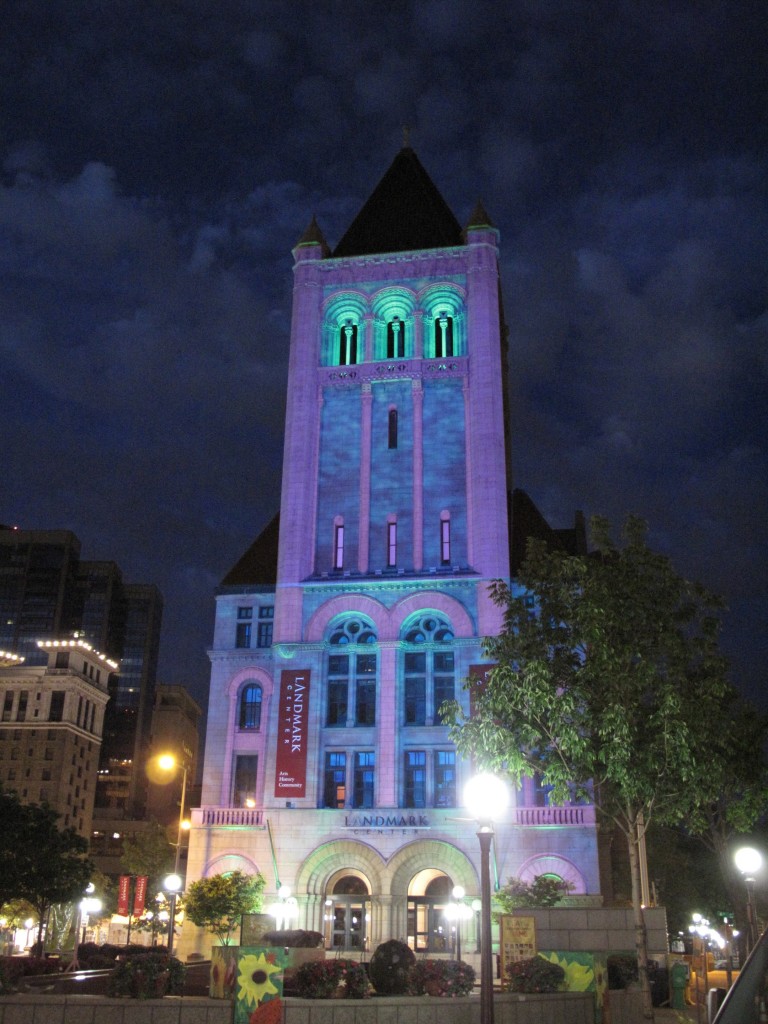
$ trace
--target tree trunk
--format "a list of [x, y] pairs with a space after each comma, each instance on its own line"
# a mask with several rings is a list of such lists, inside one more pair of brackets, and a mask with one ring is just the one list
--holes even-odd
[[645, 1019], [653, 1021], [654, 1015], [648, 970], [647, 936], [642, 906], [639, 848], [639, 836], [637, 820], [633, 818], [627, 836], [632, 895], [632, 902], [639, 980], [642, 993], [643, 1015]]

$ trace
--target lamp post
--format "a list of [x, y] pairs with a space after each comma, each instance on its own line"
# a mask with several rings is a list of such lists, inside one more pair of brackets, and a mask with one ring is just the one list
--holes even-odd
[[735, 852], [734, 859], [737, 868], [744, 877], [747, 895], [747, 918], [748, 924], [746, 940], [746, 954], [748, 955], [754, 947], [757, 941], [758, 935], [754, 896], [755, 876], [762, 866], [763, 858], [760, 852], [750, 847], [742, 847]]
[[506, 808], [509, 797], [507, 788], [499, 777], [483, 772], [469, 780], [464, 789], [464, 804], [477, 822], [481, 861], [481, 989], [480, 1024], [494, 1024], [491, 910], [490, 853], [494, 835], [493, 822], [501, 816]]
[[164, 889], [170, 894], [170, 905], [168, 935], [168, 956], [173, 955], [174, 939], [174, 931], [176, 911], [176, 903], [178, 894], [182, 887], [183, 882], [180, 876], [175, 872], [165, 877], [163, 884]]
[[178, 875], [180, 864], [180, 855], [182, 835], [184, 828], [184, 810], [186, 794], [187, 780], [187, 769], [186, 765], [180, 763], [174, 755], [168, 754], [159, 756], [158, 763], [163, 770], [171, 770], [180, 766], [183, 773], [176, 847], [175, 853], [174, 870], [173, 874]]

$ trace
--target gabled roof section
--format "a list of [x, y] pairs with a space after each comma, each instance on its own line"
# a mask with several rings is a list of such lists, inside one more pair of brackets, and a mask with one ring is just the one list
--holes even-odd
[[248, 549], [221, 581], [221, 587], [229, 587], [275, 585], [277, 576], [278, 541], [279, 535], [279, 512], [271, 520]]
[[405, 145], [399, 152], [393, 162], [332, 253], [333, 257], [342, 257], [458, 246], [463, 244], [462, 230], [459, 223], [411, 148]]

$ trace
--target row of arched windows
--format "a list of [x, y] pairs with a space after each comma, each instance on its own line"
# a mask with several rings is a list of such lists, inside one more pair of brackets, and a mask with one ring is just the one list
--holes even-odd
[[[452, 311], [440, 310], [426, 330], [422, 354], [424, 358], [451, 358], [465, 353], [455, 341], [458, 334], [456, 318]], [[329, 331], [331, 338], [325, 361], [327, 365], [354, 365], [364, 360], [360, 325], [349, 317], [340, 325], [331, 327]], [[413, 358], [415, 354], [412, 323], [395, 316], [384, 325], [384, 330], [374, 342], [374, 359], [394, 359]]]
[[369, 360], [385, 360], [419, 358], [450, 358], [466, 354], [466, 315], [463, 289], [457, 284], [445, 282], [419, 294], [401, 286], [391, 286], [370, 297], [354, 291], [336, 293], [327, 301], [323, 315], [321, 364], [326, 365], [352, 365]]

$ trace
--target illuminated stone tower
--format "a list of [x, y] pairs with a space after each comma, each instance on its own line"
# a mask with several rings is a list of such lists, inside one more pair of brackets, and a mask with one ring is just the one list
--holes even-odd
[[[371, 948], [388, 937], [405, 937], [417, 949], [446, 950], [452, 933], [443, 913], [454, 885], [478, 895], [477, 839], [457, 809], [470, 766], [459, 762], [437, 710], [446, 698], [462, 695], [461, 681], [485, 668], [481, 640], [501, 628], [500, 613], [487, 596], [490, 581], [510, 578], [511, 523], [505, 399], [506, 347], [498, 271], [498, 233], [479, 204], [463, 231], [411, 148], [403, 148], [332, 253], [314, 220], [296, 247], [280, 527], [274, 521], [225, 578], [218, 594], [202, 808], [195, 812], [189, 864], [193, 876], [240, 868], [265, 874], [270, 891], [285, 883], [295, 892], [300, 926], [323, 931], [331, 948]], [[498, 832], [497, 865], [500, 877], [558, 874], [586, 899], [599, 889], [593, 808], [548, 808], [547, 794], [530, 783]], [[556, 536], [531, 507], [519, 524]]]

